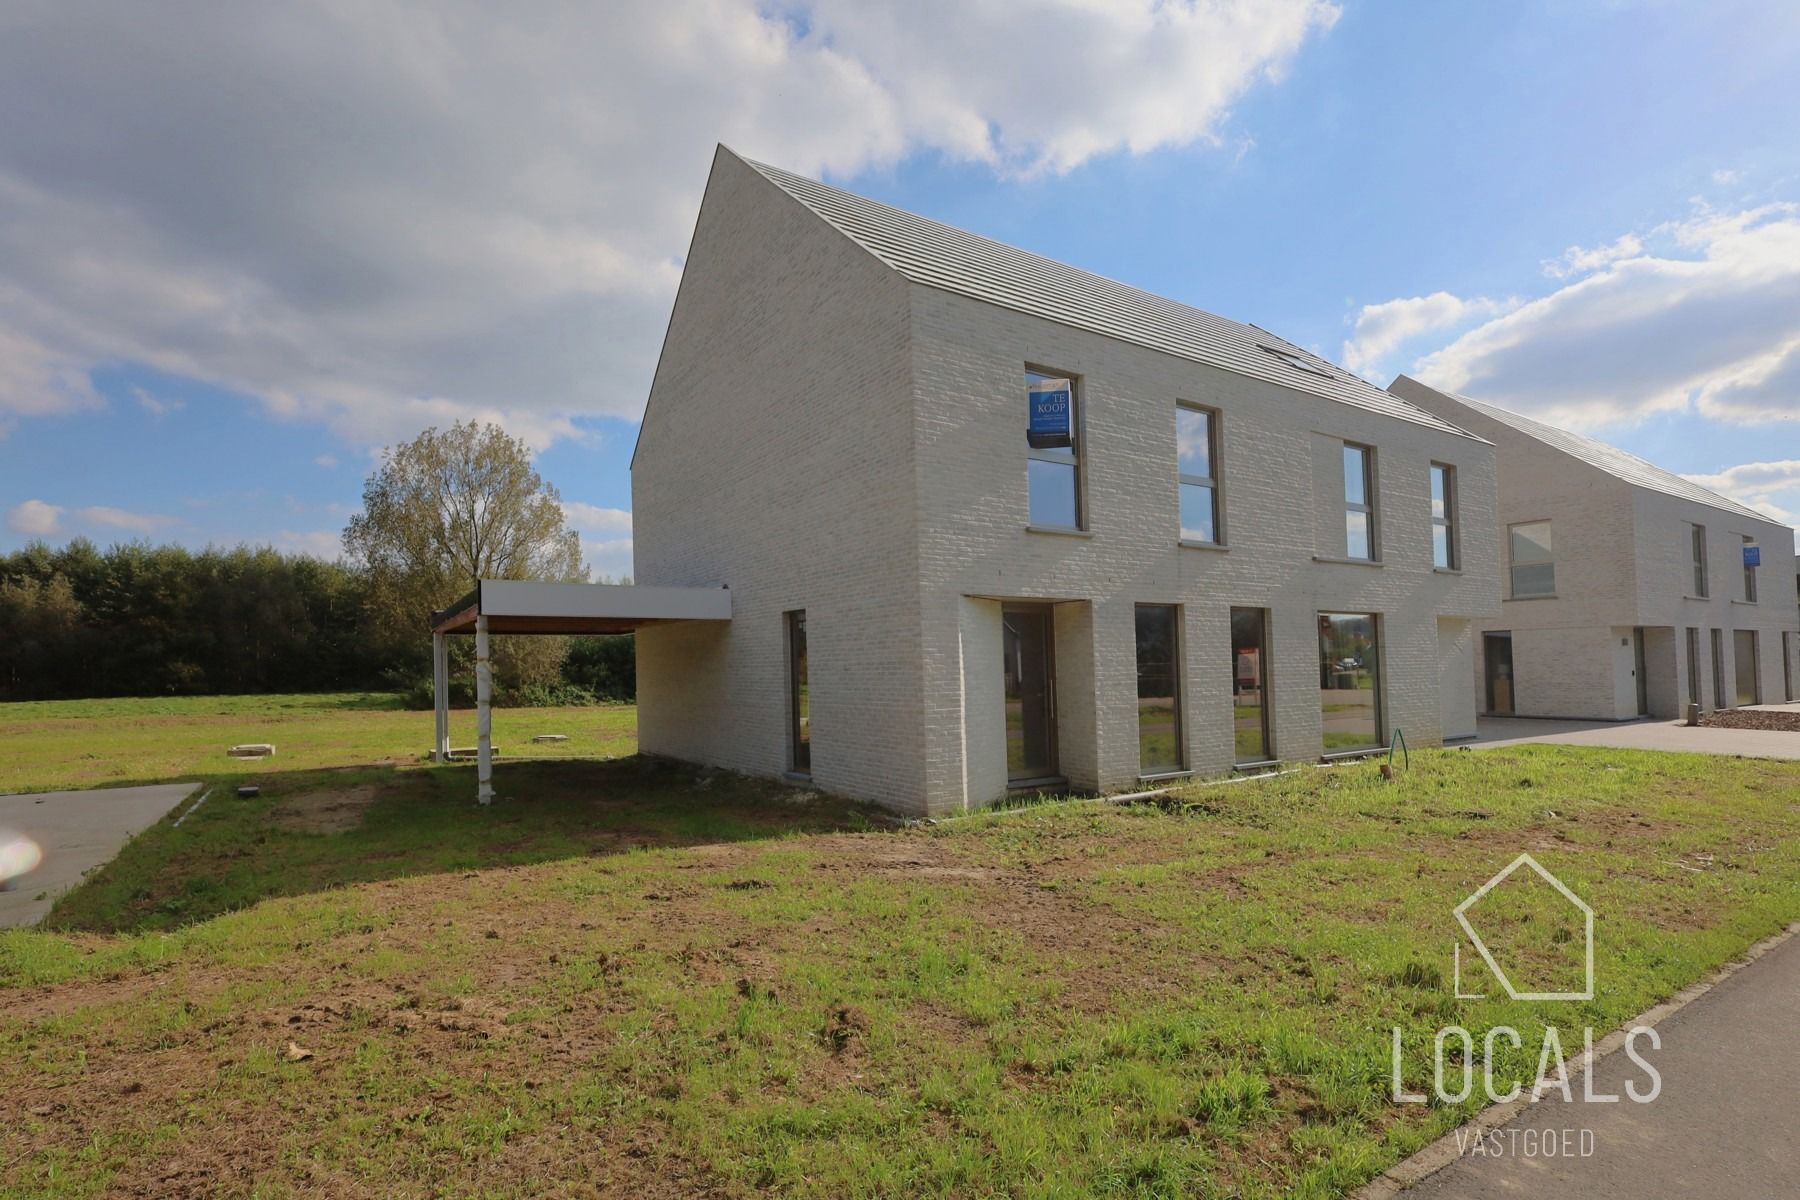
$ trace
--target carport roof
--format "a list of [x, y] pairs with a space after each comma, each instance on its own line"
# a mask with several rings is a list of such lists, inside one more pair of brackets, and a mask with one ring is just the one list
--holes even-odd
[[677, 620], [730, 621], [732, 596], [727, 588], [672, 587], [500, 580], [481, 580], [473, 591], [445, 610], [432, 613], [431, 628], [437, 634], [473, 634], [477, 616], [485, 616], [491, 633], [549, 634], [627, 633], [644, 625]]

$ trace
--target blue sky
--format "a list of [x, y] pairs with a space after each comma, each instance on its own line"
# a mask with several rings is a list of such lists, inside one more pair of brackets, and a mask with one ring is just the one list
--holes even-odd
[[[0, 103], [25, 117], [0, 132], [0, 547], [74, 536], [274, 545], [330, 555], [380, 446], [459, 416], [498, 419], [532, 443], [602, 574], [629, 572], [629, 452], [713, 142], [1279, 333], [1384, 382], [1400, 369], [1588, 431], [1796, 521], [1800, 495], [1800, 12], [1788, 3], [1320, 4], [1315, 0], [1083, 11], [1055, 2], [975, 16], [953, 4], [683, 2], [549, 17], [545, 29], [420, 29], [406, 10], [306, 11], [190, 30], [48, 11], [0, 43]], [[1041, 70], [1002, 66], [1014, 57], [1060, 66], [1054, 97]]]

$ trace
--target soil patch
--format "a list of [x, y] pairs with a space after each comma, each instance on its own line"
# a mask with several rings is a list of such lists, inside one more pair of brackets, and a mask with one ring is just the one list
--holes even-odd
[[1800, 711], [1778, 711], [1743, 709], [1717, 711], [1702, 717], [1700, 725], [1706, 727], [1792, 732], [1800, 732]]
[[371, 783], [346, 788], [311, 792], [283, 799], [270, 811], [271, 822], [279, 828], [293, 832], [324, 834], [342, 833], [355, 828], [362, 823], [366, 811], [379, 795], [379, 788]]

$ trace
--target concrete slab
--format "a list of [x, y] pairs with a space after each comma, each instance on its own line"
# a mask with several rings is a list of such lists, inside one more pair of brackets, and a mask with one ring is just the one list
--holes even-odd
[[[1553, 1096], [1529, 1107], [1500, 1131], [1508, 1154], [1468, 1155], [1401, 1194], [1409, 1200], [1593, 1196], [1642, 1198], [1793, 1196], [1800, 1173], [1800, 1141], [1792, 1134], [1796, 1079], [1800, 1079], [1800, 1040], [1792, 1037], [1795, 1006], [1800, 996], [1800, 937], [1784, 942], [1656, 1026], [1662, 1048], [1642, 1048], [1661, 1076], [1662, 1093], [1651, 1103], [1566, 1103]], [[1623, 1095], [1627, 1079], [1644, 1086], [1646, 1075], [1622, 1052], [1603, 1059], [1595, 1068], [1595, 1094]], [[1565, 1130], [1592, 1131], [1588, 1157], [1543, 1157], [1516, 1150]]]
[[1762, 758], [1800, 759], [1800, 732], [1693, 727], [1663, 720], [1649, 720], [1624, 723], [1544, 720], [1530, 718], [1486, 717], [1479, 719], [1477, 739], [1459, 744], [1482, 748], [1533, 743], [1543, 743], [1686, 752]]
[[37, 867], [0, 890], [0, 928], [33, 924], [45, 915], [56, 897], [79, 882], [87, 871], [112, 859], [131, 837], [155, 822], [201, 786], [196, 783], [175, 783], [149, 786], [27, 794], [0, 795], [0, 842], [19, 834], [38, 844], [44, 857]]

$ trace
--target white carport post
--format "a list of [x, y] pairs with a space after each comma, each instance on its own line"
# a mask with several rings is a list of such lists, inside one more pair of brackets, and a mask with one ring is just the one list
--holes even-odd
[[433, 761], [441, 763], [448, 761], [449, 738], [448, 719], [448, 669], [447, 636], [442, 632], [433, 633], [433, 674], [434, 696], [434, 742]]
[[492, 672], [489, 654], [488, 618], [485, 613], [478, 613], [475, 623], [476, 665], [478, 804], [488, 805], [493, 801], [492, 774], [491, 711]]

